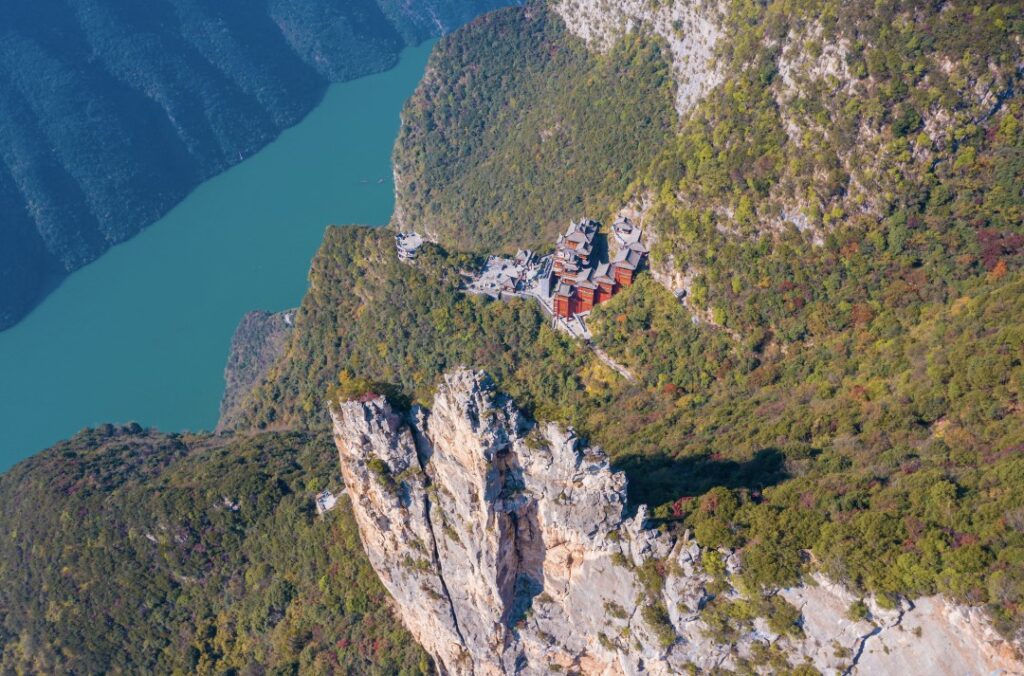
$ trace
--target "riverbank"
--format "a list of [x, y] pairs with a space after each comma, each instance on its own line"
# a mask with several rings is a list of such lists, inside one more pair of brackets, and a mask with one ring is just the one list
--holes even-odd
[[397, 68], [385, 73], [332, 86], [321, 104], [301, 122], [257, 154], [199, 187], [165, 218], [72, 276], [18, 325], [0, 334], [0, 430], [0, 471], [88, 425], [133, 421], [167, 431], [212, 429], [216, 423], [231, 335], [244, 313], [256, 309], [277, 311], [297, 306], [306, 289], [309, 263], [329, 223], [386, 224], [394, 205], [390, 158], [402, 105], [420, 80], [433, 42], [405, 51]]

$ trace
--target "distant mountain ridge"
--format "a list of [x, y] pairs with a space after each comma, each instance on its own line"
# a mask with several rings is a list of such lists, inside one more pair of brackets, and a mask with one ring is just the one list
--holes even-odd
[[17, 322], [62, 278], [159, 218], [199, 183], [251, 155], [314, 108], [329, 83], [351, 79], [391, 68], [403, 47], [448, 32], [482, 12], [507, 3], [502, 0], [427, 0], [415, 3], [383, 0], [285, 0], [205, 2], [201, 0], [161, 0], [141, 6], [127, 0], [15, 0], [0, 7], [0, 246], [0, 331]]

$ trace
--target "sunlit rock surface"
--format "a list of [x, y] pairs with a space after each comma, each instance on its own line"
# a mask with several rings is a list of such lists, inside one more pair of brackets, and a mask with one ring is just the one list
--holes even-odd
[[591, 674], [675, 674], [691, 668], [733, 667], [758, 644], [776, 644], [793, 666], [809, 663], [824, 673], [903, 673], [907, 664], [930, 673], [1019, 673], [1021, 664], [978, 614], [929, 598], [890, 612], [874, 607], [868, 621], [850, 621], [845, 614], [855, 597], [828, 581], [782, 592], [802, 612], [803, 637], [777, 636], [758, 623], [734, 645], [717, 644], [701, 618], [711, 579], [701, 568], [701, 547], [686, 535], [679, 538], [645, 526], [646, 507], [631, 515], [626, 505], [626, 476], [612, 470], [603, 450], [585, 445], [572, 431], [528, 419], [480, 372], [461, 370], [444, 377], [431, 410], [396, 411], [383, 397], [368, 395], [332, 408], [333, 427], [343, 473], [368, 557], [397, 604], [401, 619], [448, 674], [547, 674], [552, 668]]

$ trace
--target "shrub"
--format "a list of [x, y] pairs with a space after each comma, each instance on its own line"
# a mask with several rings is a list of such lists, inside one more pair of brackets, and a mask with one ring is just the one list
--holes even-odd
[[670, 619], [669, 613], [662, 602], [658, 602], [645, 605], [641, 611], [642, 617], [647, 624], [653, 631], [658, 640], [660, 645], [664, 648], [672, 646], [677, 640], [677, 636]]

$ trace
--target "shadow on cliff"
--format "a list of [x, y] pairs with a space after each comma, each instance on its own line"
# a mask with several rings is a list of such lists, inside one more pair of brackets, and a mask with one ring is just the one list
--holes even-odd
[[785, 469], [785, 457], [781, 451], [773, 448], [759, 450], [749, 461], [721, 460], [706, 456], [675, 458], [663, 455], [653, 456], [634, 456], [621, 459], [614, 463], [614, 469], [626, 472], [629, 483], [629, 500], [631, 505], [648, 504], [651, 508], [679, 498], [699, 496], [711, 488], [722, 486], [732, 489], [749, 489], [753, 494], [781, 482], [789, 477]]

